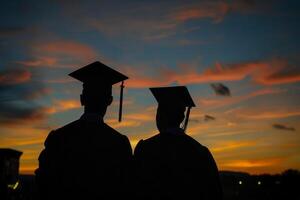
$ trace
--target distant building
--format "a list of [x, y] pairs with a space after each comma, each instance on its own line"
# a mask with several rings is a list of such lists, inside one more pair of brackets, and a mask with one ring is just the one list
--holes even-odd
[[22, 154], [22, 152], [16, 150], [5, 148], [0, 148], [0, 199], [8, 200], [13, 199], [17, 199], [16, 195], [17, 195], [19, 187], [19, 161], [20, 157]]

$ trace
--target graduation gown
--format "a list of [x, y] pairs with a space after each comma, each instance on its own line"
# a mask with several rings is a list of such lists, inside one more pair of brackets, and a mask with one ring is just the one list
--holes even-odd
[[128, 195], [128, 189], [131, 163], [132, 159], [132, 151], [131, 146], [127, 137], [119, 133], [103, 122], [91, 120], [89, 116], [85, 114], [80, 119], [50, 133], [45, 141], [45, 148], [41, 153], [39, 157], [39, 167], [36, 171], [36, 178], [40, 199], [71, 199], [75, 198], [88, 199], [115, 199], [116, 197]]
[[156, 135], [148, 139], [140, 141], [135, 148], [134, 157], [137, 169], [136, 170], [137, 181], [136, 186], [138, 199], [149, 199], [153, 200], [160, 199], [180, 199], [217, 200], [222, 199], [222, 191], [217, 167], [212, 155], [208, 149], [189, 136], [184, 133], [182, 129], [174, 129]]

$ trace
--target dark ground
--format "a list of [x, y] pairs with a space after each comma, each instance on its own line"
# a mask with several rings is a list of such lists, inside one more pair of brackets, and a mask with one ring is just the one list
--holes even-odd
[[[266, 175], [252, 175], [245, 173], [241, 172], [221, 171], [220, 174], [221, 180], [223, 187], [224, 196], [224, 200], [271, 200], [282, 199], [286, 200], [291, 199], [300, 199], [300, 171], [294, 170], [287, 170], [281, 174], [273, 175], [264, 174]], [[15, 195], [11, 195], [11, 199], [30, 200], [34, 200], [35, 189], [34, 184], [34, 175], [20, 175], [20, 184], [18, 188], [14, 191]]]

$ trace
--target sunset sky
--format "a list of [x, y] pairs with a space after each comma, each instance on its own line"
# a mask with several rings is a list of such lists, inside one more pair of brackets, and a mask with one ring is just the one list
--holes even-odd
[[[187, 133], [211, 150], [220, 170], [245, 171], [253, 174], [264, 173], [279, 173], [288, 168], [300, 169], [300, 23], [299, 1], [288, 0], [260, 1], [249, 0], [181, 1], [174, 0], [166, 1], [75, 1], [24, 1], [8, 0], [1, 1], [0, 36], [0, 147], [17, 149], [23, 151], [20, 168], [21, 173], [33, 173], [38, 163], [37, 158], [43, 147], [43, 143], [49, 132], [79, 118], [83, 111], [78, 99], [82, 88], [81, 83], [68, 77], [69, 73], [85, 65], [98, 60], [128, 76], [129, 80], [125, 82], [124, 107], [122, 124], [117, 122], [118, 113], [119, 85], [114, 86], [114, 102], [107, 111], [106, 122], [120, 132], [129, 137], [133, 150], [139, 140], [156, 134], [155, 113], [157, 104], [148, 87], [187, 85], [197, 107], [192, 109]], [[230, 89], [231, 96], [216, 95], [210, 83], [222, 83]], [[214, 118], [204, 118], [205, 114]]]

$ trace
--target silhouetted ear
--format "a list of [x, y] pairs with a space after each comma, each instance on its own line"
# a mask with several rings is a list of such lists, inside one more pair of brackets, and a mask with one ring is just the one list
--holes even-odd
[[111, 105], [111, 104], [113, 100], [113, 96], [110, 96], [108, 99], [107, 106]]
[[85, 104], [85, 100], [84, 95], [81, 94], [80, 97], [80, 101], [82, 106], [86, 105]]

